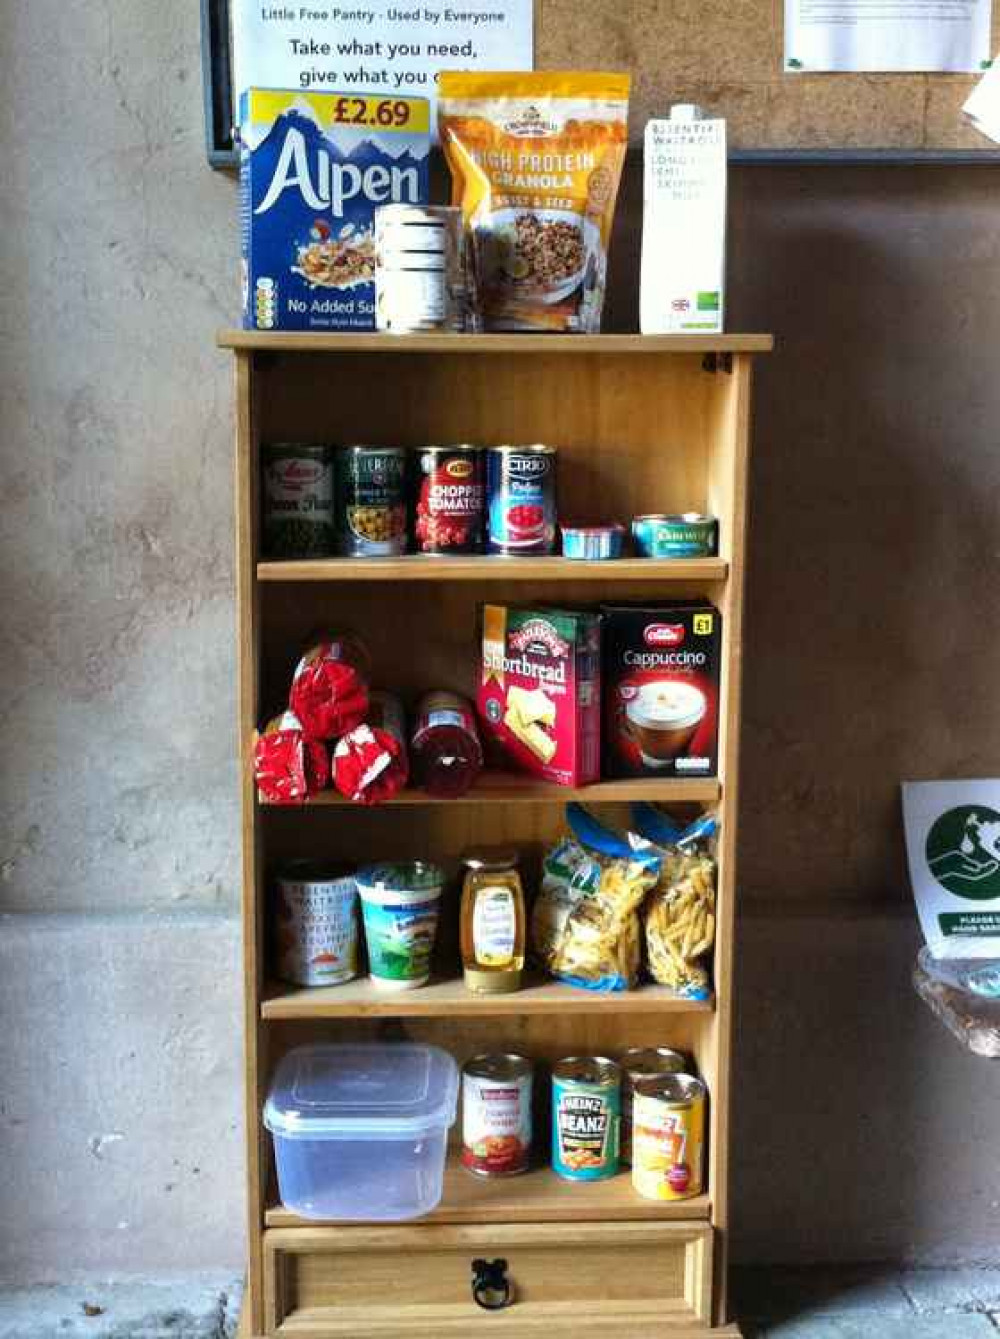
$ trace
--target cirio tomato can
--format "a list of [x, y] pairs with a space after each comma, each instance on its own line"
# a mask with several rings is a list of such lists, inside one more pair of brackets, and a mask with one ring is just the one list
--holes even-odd
[[503, 446], [489, 448], [487, 455], [487, 547], [489, 552], [510, 555], [544, 555], [552, 553], [555, 547], [557, 514], [556, 491], [556, 451], [554, 447], [540, 444], [525, 447]]
[[516, 1174], [528, 1170], [532, 1137], [532, 1064], [526, 1057], [512, 1054], [474, 1056], [463, 1068], [462, 1091], [463, 1108], [461, 1164], [469, 1171], [484, 1177], [496, 1177]]

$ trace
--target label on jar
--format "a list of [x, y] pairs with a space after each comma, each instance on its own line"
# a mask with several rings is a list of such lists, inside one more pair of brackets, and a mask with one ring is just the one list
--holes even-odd
[[277, 881], [275, 928], [276, 970], [281, 979], [305, 986], [338, 984], [351, 979], [357, 975], [357, 896], [354, 876], [345, 876], [327, 880], [279, 877]]
[[472, 931], [474, 954], [478, 967], [503, 968], [513, 964], [516, 940], [517, 914], [515, 899], [510, 887], [503, 885], [488, 885], [476, 889]]
[[468, 1169], [486, 1176], [507, 1175], [527, 1170], [532, 1134], [531, 1105], [531, 1078], [529, 1074], [513, 1075], [508, 1079], [495, 1079], [465, 1074], [463, 1078], [463, 1136], [462, 1163]]

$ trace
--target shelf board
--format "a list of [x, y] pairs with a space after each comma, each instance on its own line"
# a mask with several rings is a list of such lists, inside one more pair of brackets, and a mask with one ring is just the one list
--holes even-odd
[[[446, 1166], [441, 1204], [419, 1223], [488, 1223], [664, 1220], [709, 1220], [711, 1208], [708, 1194], [681, 1201], [652, 1201], [635, 1193], [627, 1168], [609, 1180], [590, 1182], [568, 1182], [548, 1168], [537, 1168], [519, 1176], [491, 1179], [481, 1178], [464, 1170], [453, 1151]], [[266, 1210], [265, 1221], [268, 1227], [322, 1226], [318, 1220], [305, 1220], [274, 1201]]]
[[[575, 800], [591, 802], [632, 802], [709, 804], [718, 800], [721, 790], [720, 782], [713, 778], [641, 778], [598, 782], [582, 787], [564, 787], [525, 775], [487, 770], [465, 795], [453, 799], [436, 797], [419, 789], [405, 789], [379, 807], [450, 805], [459, 804], [564, 803]], [[261, 800], [261, 807], [286, 810], [300, 808], [356, 807], [351, 801], [333, 789], [325, 789], [300, 806], [277, 805]]]
[[437, 557], [408, 555], [394, 558], [337, 558], [310, 560], [263, 561], [257, 564], [257, 579], [262, 582], [406, 581], [590, 581], [607, 582], [621, 579], [695, 583], [723, 582], [728, 574], [728, 562], [720, 558], [701, 558], [681, 560], [663, 560], [636, 558], [588, 562], [556, 557], [508, 557], [498, 556]]
[[461, 977], [432, 980], [428, 985], [409, 991], [387, 991], [373, 986], [369, 978], [360, 978], [337, 986], [302, 988], [272, 982], [266, 987], [261, 1005], [261, 1017], [266, 1020], [381, 1017], [436, 1017], [441, 1016], [496, 1017], [554, 1013], [560, 1016], [593, 1014], [712, 1013], [715, 999], [700, 1001], [678, 998], [667, 988], [648, 984], [630, 992], [598, 993], [528, 974], [525, 985], [518, 991], [507, 994], [475, 994], [467, 989]]
[[317, 332], [267, 332], [224, 328], [217, 333], [217, 345], [222, 348], [289, 353], [459, 353], [463, 354], [558, 353], [660, 354], [675, 353], [768, 353], [774, 348], [773, 336], [761, 333], [646, 336], [635, 334], [579, 335], [543, 335], [521, 334], [491, 335], [452, 334], [390, 335], [376, 333], [340, 334]]

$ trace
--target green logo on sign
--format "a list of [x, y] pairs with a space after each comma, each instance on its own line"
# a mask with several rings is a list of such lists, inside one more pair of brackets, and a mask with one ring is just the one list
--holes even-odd
[[927, 838], [925, 855], [930, 871], [938, 883], [954, 895], [976, 901], [1000, 897], [1000, 814], [984, 806], [959, 806], [941, 815], [932, 826]]

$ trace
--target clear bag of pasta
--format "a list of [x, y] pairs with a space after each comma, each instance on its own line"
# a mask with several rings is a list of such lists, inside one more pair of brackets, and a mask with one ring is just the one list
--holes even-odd
[[570, 804], [565, 814], [572, 834], [558, 843], [544, 858], [542, 887], [534, 905], [531, 923], [531, 944], [534, 957], [549, 974], [568, 983], [598, 991], [621, 991], [635, 987], [640, 974], [642, 954], [639, 908], [659, 877], [661, 857], [654, 849], [636, 850], [628, 839], [602, 826], [578, 805]]
[[642, 914], [648, 972], [654, 981], [689, 999], [706, 999], [710, 993], [710, 976], [706, 961], [714, 945], [716, 924], [716, 862], [714, 854], [717, 820], [711, 813], [683, 829], [652, 806], [642, 804], [632, 806], [631, 841], [636, 850], [660, 855], [659, 876], [643, 907]]

